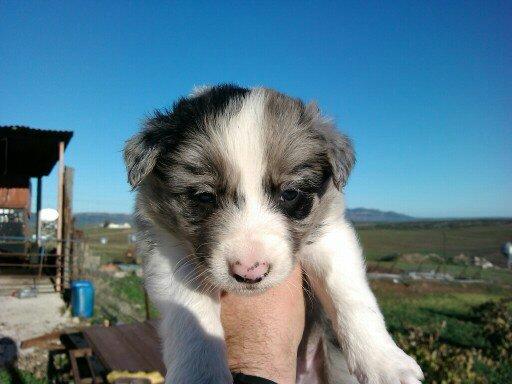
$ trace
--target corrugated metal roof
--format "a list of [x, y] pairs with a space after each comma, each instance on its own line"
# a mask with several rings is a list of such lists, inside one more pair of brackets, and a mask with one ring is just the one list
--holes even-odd
[[64, 142], [66, 147], [73, 136], [73, 131], [64, 131], [37, 129], [25, 126], [13, 125], [7, 126], [0, 126], [0, 177], [21, 176], [36, 177], [48, 175], [58, 160], [58, 142]]
[[0, 125], [0, 138], [4, 133], [4, 129], [5, 132], [10, 131], [16, 134], [23, 134], [32, 135], [39, 136], [37, 135], [48, 136], [56, 136], [60, 137], [67, 138], [66, 145], [73, 136], [73, 131], [56, 130], [42, 129], [19, 125]]

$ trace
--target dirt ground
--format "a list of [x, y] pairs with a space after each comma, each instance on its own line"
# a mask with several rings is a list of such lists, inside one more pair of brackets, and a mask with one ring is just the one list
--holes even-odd
[[5, 338], [10, 338], [15, 342], [18, 348], [18, 368], [32, 372], [39, 377], [43, 377], [45, 374], [48, 356], [47, 351], [35, 349], [36, 348], [20, 349], [21, 342], [35, 337], [44, 335], [56, 330], [65, 329], [77, 325], [73, 323], [68, 311], [65, 310], [65, 304], [58, 293], [41, 293], [38, 297], [32, 298], [20, 299], [10, 296], [0, 296], [0, 339]]
[[65, 304], [58, 293], [45, 293], [33, 298], [20, 299], [10, 296], [0, 296], [0, 335], [11, 338], [19, 343], [24, 340], [43, 335], [57, 329], [62, 328], [72, 323], [69, 314], [65, 313]]

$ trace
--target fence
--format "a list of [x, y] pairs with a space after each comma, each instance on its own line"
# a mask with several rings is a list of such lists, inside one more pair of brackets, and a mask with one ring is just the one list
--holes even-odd
[[66, 240], [58, 240], [52, 237], [41, 237], [38, 241], [34, 238], [7, 236], [0, 236], [0, 277], [9, 279], [10, 284], [9, 289], [13, 290], [27, 285], [28, 280], [36, 287], [41, 284], [46, 284], [50, 281], [55, 291], [60, 292], [69, 287], [72, 280], [80, 276], [81, 262], [84, 252], [85, 245], [78, 232], [77, 236]]

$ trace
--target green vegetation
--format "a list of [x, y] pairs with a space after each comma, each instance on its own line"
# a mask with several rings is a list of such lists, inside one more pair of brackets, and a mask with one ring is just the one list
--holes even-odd
[[[426, 383], [441, 384], [499, 384], [512, 382], [512, 305], [501, 300], [512, 297], [512, 272], [501, 268], [483, 269], [468, 262], [474, 257], [484, 258], [499, 266], [504, 266], [506, 260], [500, 253], [500, 245], [512, 239], [512, 221], [478, 220], [383, 224], [366, 224], [356, 227], [366, 254], [370, 270], [385, 272], [424, 271], [435, 271], [466, 279], [482, 279], [483, 283], [472, 284], [413, 281], [395, 284], [389, 281], [373, 281], [372, 285], [383, 311], [389, 328], [400, 346], [417, 358], [426, 375]], [[145, 312], [142, 279], [134, 275], [118, 278], [103, 276], [94, 278], [97, 290], [96, 322], [109, 318], [110, 322], [144, 320]], [[102, 263], [124, 260], [126, 251], [131, 247], [127, 239], [132, 230], [94, 228], [84, 229], [93, 253], [101, 256]], [[104, 236], [108, 237], [108, 244], [102, 245], [99, 240]], [[462, 262], [456, 257], [463, 252], [466, 262]], [[152, 317], [157, 316], [156, 310], [151, 308]]]
[[[95, 308], [93, 323], [102, 323], [106, 320], [113, 324], [117, 323], [118, 321], [125, 322], [143, 321], [146, 317], [145, 301], [142, 278], [135, 275], [130, 275], [120, 278], [116, 278], [105, 276], [95, 276], [93, 280], [99, 294], [96, 295]], [[158, 318], [158, 312], [150, 302], [149, 309], [151, 318]]]
[[[123, 261], [125, 258], [126, 252], [131, 249], [129, 241], [129, 237], [133, 230], [131, 229], [112, 229], [97, 227], [85, 227], [83, 230], [91, 250], [93, 254], [101, 256], [101, 263], [103, 264], [115, 261]], [[105, 236], [108, 240], [107, 244], [101, 244], [100, 239]]]
[[417, 359], [426, 375], [426, 382], [435, 384], [490, 383], [498, 384], [511, 382], [512, 372], [512, 305], [503, 300], [510, 299], [512, 291], [510, 286], [489, 285], [485, 284], [471, 285], [418, 282], [407, 285], [381, 281], [373, 281], [372, 287], [377, 296], [390, 330], [400, 346]]
[[0, 383], [3, 384], [46, 384], [49, 382], [45, 379], [38, 379], [31, 373], [15, 369], [13, 372], [8, 372], [7, 370], [0, 368]]
[[512, 221], [477, 221], [473, 222], [461, 221], [433, 222], [368, 225], [355, 226], [365, 250], [366, 257], [370, 260], [375, 260], [380, 257], [392, 254], [417, 253], [427, 254], [435, 253], [448, 259], [463, 253], [467, 256], [472, 257], [476, 256], [483, 257], [496, 264], [504, 266], [506, 260], [500, 253], [500, 248], [502, 244], [512, 239]]
[[421, 327], [426, 331], [432, 332], [439, 329], [442, 324], [441, 338], [459, 346], [481, 346], [483, 341], [480, 330], [473, 321], [472, 309], [476, 306], [492, 300], [498, 300], [507, 296], [511, 292], [502, 288], [484, 285], [471, 286], [418, 282], [408, 286], [389, 282], [375, 281], [372, 286], [384, 313], [390, 331], [399, 331], [413, 327]]

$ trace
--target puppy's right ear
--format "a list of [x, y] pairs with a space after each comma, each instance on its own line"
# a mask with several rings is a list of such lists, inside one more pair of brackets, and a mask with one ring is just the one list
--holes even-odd
[[124, 158], [128, 176], [128, 180], [131, 186], [135, 189], [153, 169], [156, 163], [160, 150], [158, 145], [155, 141], [151, 139], [151, 131], [146, 127], [144, 130], [127, 141], [124, 150]]
[[355, 163], [355, 153], [350, 139], [345, 135], [339, 132], [333, 122], [329, 119], [323, 117], [316, 103], [312, 102], [305, 107], [305, 112], [311, 119], [313, 126], [320, 138], [324, 141], [327, 157], [331, 167], [332, 175], [332, 179], [335, 187], [340, 190], [344, 187], [348, 179], [350, 173]]

